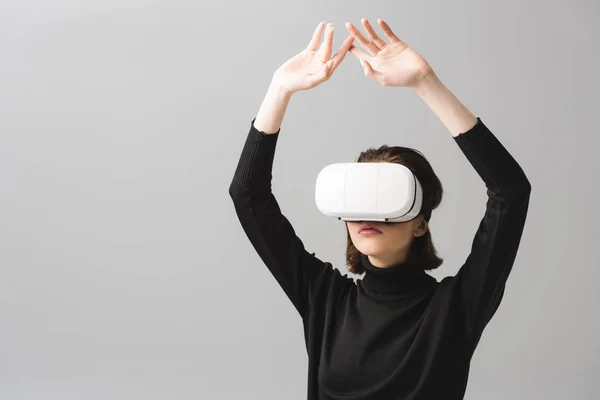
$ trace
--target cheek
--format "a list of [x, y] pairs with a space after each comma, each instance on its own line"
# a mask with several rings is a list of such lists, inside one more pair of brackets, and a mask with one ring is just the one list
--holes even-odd
[[390, 227], [385, 232], [380, 239], [384, 239], [385, 243], [391, 247], [397, 248], [401, 248], [407, 246], [410, 242], [412, 233], [411, 228], [408, 224], [398, 224], [398, 225]]
[[401, 228], [399, 229], [390, 229], [386, 231], [384, 235], [382, 235], [381, 239], [395, 247], [401, 247], [409, 240], [408, 231], [405, 229]]

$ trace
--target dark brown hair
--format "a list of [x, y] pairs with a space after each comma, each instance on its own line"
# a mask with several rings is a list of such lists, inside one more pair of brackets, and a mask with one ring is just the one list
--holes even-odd
[[[379, 149], [371, 148], [361, 152], [356, 162], [391, 162], [401, 164], [410, 169], [420, 182], [423, 190], [423, 202], [420, 214], [429, 222], [432, 210], [438, 207], [441, 202], [443, 194], [442, 184], [428, 161], [419, 150], [406, 147], [382, 145]], [[406, 261], [417, 262], [422, 265], [424, 270], [430, 270], [439, 267], [444, 260], [437, 256], [437, 251], [434, 246], [429, 227], [425, 234], [419, 237], [414, 237]], [[361, 263], [361, 254], [352, 242], [349, 231], [347, 231], [346, 263], [350, 272], [357, 274], [362, 274], [364, 269]]]

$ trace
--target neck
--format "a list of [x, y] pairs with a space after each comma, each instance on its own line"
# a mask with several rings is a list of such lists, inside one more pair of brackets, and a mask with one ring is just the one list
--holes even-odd
[[392, 267], [396, 265], [405, 264], [407, 259], [406, 251], [399, 255], [396, 254], [391, 256], [379, 255], [381, 256], [375, 256], [369, 255], [368, 257], [370, 264], [376, 267], [381, 268], [385, 268]]
[[385, 263], [386, 267], [378, 267], [371, 262], [371, 257], [362, 254], [361, 259], [362, 265], [365, 271], [365, 275], [362, 280], [362, 287], [367, 291], [374, 294], [385, 294], [398, 295], [411, 294], [428, 290], [437, 281], [433, 277], [427, 274], [420, 263], [412, 260], [406, 260], [394, 263]]

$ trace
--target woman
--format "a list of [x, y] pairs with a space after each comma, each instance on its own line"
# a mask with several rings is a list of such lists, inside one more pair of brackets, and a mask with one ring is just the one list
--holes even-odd
[[[389, 43], [379, 37], [366, 19], [361, 22], [370, 39], [365, 38], [351, 23], [346, 25], [350, 34], [332, 59], [333, 25], [327, 25], [323, 45], [318, 49], [324, 23], [319, 23], [307, 48], [281, 66], [274, 74], [268, 92], [251, 126], [229, 191], [242, 226], [252, 244], [302, 318], [308, 357], [308, 399], [463, 399], [467, 383], [470, 361], [484, 328], [497, 310], [516, 255], [526, 218], [531, 187], [522, 169], [480, 119], [471, 114], [441, 82], [424, 58], [396, 37], [385, 21], [377, 20]], [[359, 59], [367, 76], [385, 86], [404, 86], [413, 89], [440, 119], [487, 187], [488, 199], [485, 213], [473, 240], [471, 252], [457, 274], [438, 282], [424, 271], [440, 265], [428, 233], [429, 215], [441, 200], [441, 184], [424, 158], [418, 152], [402, 147], [373, 149], [362, 153], [358, 161], [399, 162], [411, 168], [424, 187], [423, 213], [411, 221], [399, 223], [371, 222], [380, 233], [375, 235], [359, 233], [362, 221], [346, 222], [349, 238], [347, 258], [351, 273], [365, 272], [364, 278], [356, 282], [307, 251], [288, 220], [282, 214], [271, 189], [271, 175], [275, 148], [286, 107], [293, 93], [311, 88], [329, 79], [348, 51]], [[368, 53], [353, 46], [355, 38]]]

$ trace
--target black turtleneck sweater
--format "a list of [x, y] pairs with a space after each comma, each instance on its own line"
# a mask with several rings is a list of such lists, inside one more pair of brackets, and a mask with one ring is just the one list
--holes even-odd
[[308, 400], [326, 399], [365, 400], [409, 399], [413, 400], [462, 399], [467, 385], [470, 361], [484, 328], [496, 311], [503, 296], [505, 285], [515, 260], [527, 214], [531, 186], [522, 168], [478, 117], [476, 125], [453, 139], [488, 188], [486, 210], [475, 234], [470, 253], [455, 276], [443, 278], [439, 283], [419, 265], [406, 262], [385, 268], [374, 267], [363, 254], [364, 278], [355, 281], [308, 251], [288, 220], [282, 213], [271, 190], [272, 166], [279, 133], [267, 134], [256, 129], [252, 121], [229, 191], [241, 225], [252, 245], [302, 318], [308, 358]]

